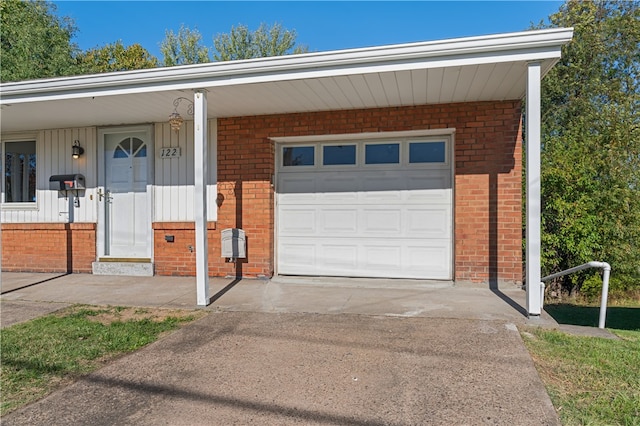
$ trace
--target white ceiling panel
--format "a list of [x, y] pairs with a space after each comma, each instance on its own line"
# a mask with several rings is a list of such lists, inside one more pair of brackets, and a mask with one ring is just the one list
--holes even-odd
[[473, 82], [470, 86], [467, 92], [467, 97], [469, 101], [476, 101], [480, 100], [483, 92], [488, 83], [488, 82], [496, 67], [496, 64], [484, 64], [477, 67], [474, 75]]
[[468, 97], [469, 90], [474, 83], [477, 84], [475, 77], [479, 66], [473, 66], [463, 67], [460, 71], [456, 85], [453, 92], [452, 102], [459, 102], [472, 101]]
[[[336, 86], [346, 98], [351, 106], [351, 108], [365, 108], [369, 106], [363, 101], [361, 96], [352, 83], [350, 76], [340, 76], [331, 79], [336, 83]], [[366, 91], [364, 95], [366, 96]]]
[[315, 79], [311, 80], [307, 80], [302, 83], [308, 87], [329, 110], [332, 106], [337, 105], [337, 101], [331, 92], [327, 90], [321, 79]]
[[414, 98], [414, 94], [415, 88], [412, 81], [411, 71], [400, 71], [396, 73], [395, 78], [399, 94], [400, 100], [400, 105], [416, 105]]
[[365, 74], [364, 77], [371, 92], [375, 96], [376, 102], [376, 106], [380, 107], [391, 104], [387, 97], [379, 74]]
[[492, 71], [488, 76], [485, 82], [484, 87], [479, 97], [480, 100], [489, 99], [498, 100], [503, 99], [502, 95], [499, 91], [504, 81], [509, 78], [509, 73], [512, 69], [512, 63], [502, 63], [500, 64], [496, 64]]
[[429, 69], [427, 77], [427, 104], [435, 104], [440, 103], [441, 94], [442, 88], [442, 83], [445, 71], [446, 70], [441, 68], [439, 69]]
[[419, 105], [428, 103], [427, 98], [427, 70], [422, 69], [420, 70], [411, 70], [411, 81], [414, 89], [413, 92], [413, 100], [414, 104]]
[[358, 92], [358, 96], [364, 107], [374, 107], [378, 106], [377, 102], [375, 97], [371, 91], [365, 79], [362, 75], [356, 75], [348, 77], [354, 91]]
[[336, 78], [329, 77], [320, 79], [320, 82], [335, 101], [336, 103], [333, 105], [336, 107], [331, 109], [352, 109], [356, 108], [357, 99], [351, 100], [344, 91], [342, 86], [341, 86]]
[[461, 71], [461, 67], [453, 67], [445, 69], [443, 76], [441, 85], [439, 103], [449, 103], [453, 102], [454, 94], [455, 89], [458, 83], [458, 79]]
[[384, 92], [389, 106], [397, 106], [402, 105], [402, 102], [398, 86], [397, 77], [398, 73], [394, 72], [395, 73], [380, 73], [379, 77], [382, 83]]

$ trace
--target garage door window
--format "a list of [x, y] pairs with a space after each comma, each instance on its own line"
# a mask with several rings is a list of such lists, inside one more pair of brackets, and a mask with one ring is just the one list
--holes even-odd
[[400, 157], [400, 149], [399, 143], [389, 143], [385, 144], [369, 144], [365, 145], [365, 164], [398, 164]]
[[409, 163], [444, 163], [446, 158], [445, 141], [440, 141], [438, 142], [411, 142], [409, 145]]
[[323, 165], [356, 165], [356, 145], [330, 145], [328, 146], [323, 146]]
[[294, 147], [283, 147], [283, 166], [313, 166], [315, 163], [315, 150], [314, 146], [298, 146]]

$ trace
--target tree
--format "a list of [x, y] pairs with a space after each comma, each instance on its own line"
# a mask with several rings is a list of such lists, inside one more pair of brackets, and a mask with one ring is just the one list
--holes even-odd
[[164, 59], [164, 66], [172, 66], [210, 62], [209, 49], [205, 46], [201, 44], [202, 38], [201, 34], [196, 30], [191, 30], [182, 25], [177, 35], [171, 30], [165, 32], [165, 39], [161, 42], [160, 49]]
[[158, 60], [139, 44], [136, 43], [127, 47], [126, 48], [120, 40], [114, 43], [101, 47], [97, 47], [78, 54], [77, 59], [81, 74], [99, 73], [140, 69], [154, 68], [158, 66]]
[[[640, 287], [640, 6], [638, 2], [588, 1], [569, 0], [550, 18], [549, 27], [574, 27], [574, 40], [563, 49], [562, 58], [542, 82], [542, 217], [543, 271], [555, 272], [593, 260], [607, 261], [612, 265], [614, 281], [622, 288]], [[562, 285], [569, 291], [589, 287], [589, 274], [569, 276]]]
[[75, 70], [74, 55], [78, 48], [70, 42], [76, 30], [72, 20], [65, 17], [60, 18], [55, 15], [56, 8], [54, 4], [41, 0], [31, 1], [9, 0], [0, 0], [0, 59], [1, 63], [0, 74], [0, 81], [15, 81], [47, 77], [61, 76], [74, 74]]
[[237, 27], [232, 27], [230, 34], [218, 34], [214, 39], [214, 47], [216, 51], [213, 58], [218, 61], [224, 61], [253, 58], [275, 56], [304, 53], [308, 51], [307, 46], [296, 46], [296, 39], [297, 35], [295, 30], [287, 30], [277, 23], [270, 27], [262, 23], [256, 31], [250, 31], [246, 25], [240, 25]]

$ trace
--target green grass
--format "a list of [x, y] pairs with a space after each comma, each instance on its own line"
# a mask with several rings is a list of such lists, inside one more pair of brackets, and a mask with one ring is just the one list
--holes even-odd
[[61, 384], [71, 381], [100, 367], [108, 360], [122, 354], [134, 351], [158, 339], [161, 335], [201, 316], [201, 313], [165, 312], [158, 316], [158, 311], [142, 311], [119, 307], [110, 308], [74, 307], [60, 314], [53, 314], [1, 330], [0, 352], [2, 357], [0, 384], [2, 391], [0, 414], [5, 414], [25, 404], [33, 401], [49, 393]]
[[[640, 307], [615, 307], [608, 309], [607, 328], [622, 339], [616, 340], [568, 335], [559, 331], [536, 328], [527, 329], [523, 336], [541, 377], [564, 425], [640, 425]], [[589, 307], [563, 304], [559, 305], [546, 305], [545, 309], [560, 323], [567, 324], [597, 326], [599, 311], [597, 307]]]

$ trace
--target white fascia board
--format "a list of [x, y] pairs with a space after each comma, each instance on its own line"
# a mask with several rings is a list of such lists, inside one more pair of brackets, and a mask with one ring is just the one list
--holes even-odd
[[351, 133], [343, 134], [312, 135], [298, 136], [272, 137], [268, 138], [276, 143], [303, 143], [324, 142], [345, 141], [369, 139], [409, 138], [414, 137], [441, 136], [446, 136], [455, 134], [455, 128], [443, 128], [441, 129], [433, 129], [402, 131], [378, 132]]
[[50, 100], [189, 89], [204, 89], [213, 87], [343, 75], [478, 64], [511, 61], [535, 61], [560, 58], [560, 48], [571, 40], [574, 29], [553, 29], [496, 35], [397, 45], [244, 60], [120, 72], [11, 83], [0, 85], [0, 104], [7, 104]]

